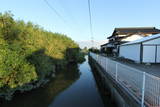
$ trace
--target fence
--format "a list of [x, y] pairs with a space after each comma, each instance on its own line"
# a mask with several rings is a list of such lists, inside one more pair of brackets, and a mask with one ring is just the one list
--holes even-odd
[[117, 62], [112, 60], [108, 58], [97, 54], [91, 53], [90, 52], [90, 56], [106, 71], [111, 77], [117, 81], [117, 83], [124, 87], [136, 98], [141, 102], [141, 107], [147, 106], [152, 107], [160, 107], [160, 78], [157, 77], [144, 72], [131, 67]]

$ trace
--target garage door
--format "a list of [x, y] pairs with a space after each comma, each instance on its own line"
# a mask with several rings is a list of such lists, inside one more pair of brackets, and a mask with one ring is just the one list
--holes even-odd
[[156, 62], [159, 63], [160, 63], [160, 46], [157, 46], [157, 58]]
[[143, 62], [146, 63], [155, 63], [155, 61], [156, 53], [155, 55], [156, 50], [156, 46], [143, 46]]

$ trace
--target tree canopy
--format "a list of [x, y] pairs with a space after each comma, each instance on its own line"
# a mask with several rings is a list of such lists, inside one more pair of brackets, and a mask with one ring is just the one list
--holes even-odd
[[68, 62], [70, 61], [79, 62], [83, 60], [83, 59], [79, 52], [79, 46], [70, 38], [65, 35], [57, 33], [53, 33], [45, 30], [37, 25], [33, 24], [32, 22], [28, 22], [26, 23], [22, 20], [15, 20], [10, 12], [3, 13], [5, 14], [0, 13], [0, 68], [0, 95], [9, 97], [17, 90], [25, 90], [32, 89], [32, 88], [27, 86], [33, 84], [39, 86], [44, 82], [43, 80], [52, 73], [55, 72], [56, 66], [62, 66]]

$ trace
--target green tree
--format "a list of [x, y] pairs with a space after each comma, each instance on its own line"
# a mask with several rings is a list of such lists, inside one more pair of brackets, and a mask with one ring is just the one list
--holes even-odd
[[15, 20], [14, 21], [13, 16], [10, 12], [7, 12], [3, 14], [1, 12], [0, 17], [0, 70], [0, 95], [6, 96], [6, 98], [10, 98], [15, 91], [18, 90], [29, 90], [33, 88], [35, 86], [39, 86], [45, 83], [46, 78], [47, 78], [52, 74], [55, 72], [57, 66], [61, 67], [68, 63], [73, 62], [77, 63], [78, 62], [82, 62], [82, 60], [84, 60], [83, 56], [80, 52], [79, 46], [70, 38], [69, 38], [65, 35], [57, 33], [54, 33], [46, 31], [42, 28], [30, 22], [25, 23], [23, 20]]

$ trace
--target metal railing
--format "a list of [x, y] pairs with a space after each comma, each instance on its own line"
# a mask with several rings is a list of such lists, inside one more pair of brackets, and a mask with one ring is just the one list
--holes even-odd
[[117, 81], [117, 83], [124, 87], [136, 98], [141, 102], [141, 107], [147, 106], [152, 107], [160, 107], [160, 78], [144, 72], [134, 68], [120, 63], [112, 60], [108, 58], [97, 54], [91, 53], [90, 52], [90, 56], [106, 71], [111, 77]]

